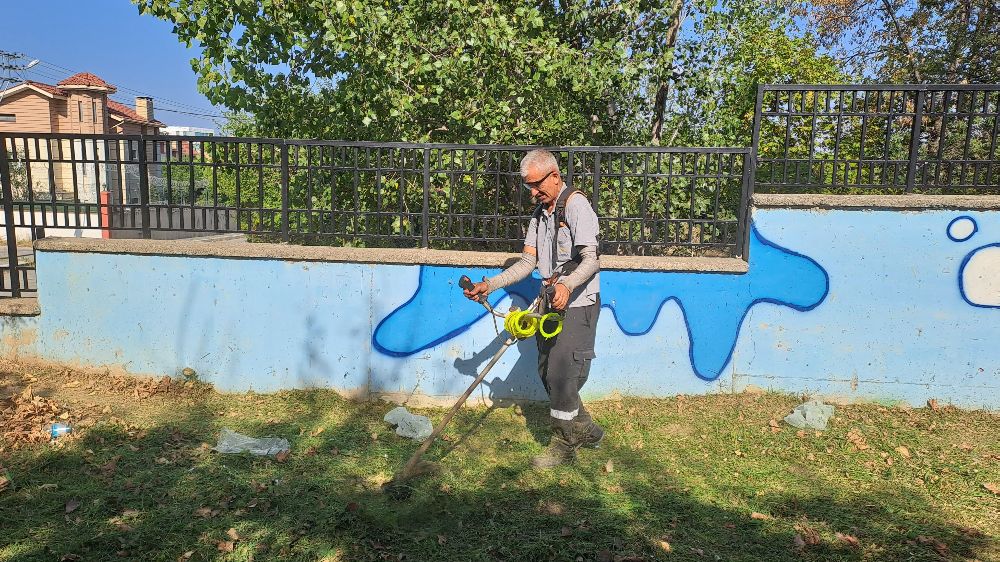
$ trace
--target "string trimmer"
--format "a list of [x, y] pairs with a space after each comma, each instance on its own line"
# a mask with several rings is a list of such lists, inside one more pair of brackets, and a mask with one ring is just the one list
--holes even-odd
[[[407, 481], [417, 476], [437, 472], [437, 465], [428, 461], [421, 461], [422, 457], [472, 393], [482, 382], [493, 367], [510, 347], [519, 340], [533, 336], [537, 331], [545, 338], [552, 338], [562, 330], [563, 317], [557, 313], [540, 314], [538, 310], [542, 303], [552, 296], [551, 286], [543, 286], [543, 292], [524, 310], [513, 307], [506, 313], [499, 313], [489, 304], [486, 294], [477, 299], [495, 318], [504, 318], [504, 328], [510, 335], [442, 420], [409, 459], [402, 469], [394, 475], [392, 479], [383, 485], [383, 490], [386, 494], [398, 499], [404, 499], [410, 495], [412, 488], [406, 485]], [[468, 276], [462, 276], [458, 285], [463, 289], [471, 291], [473, 284]], [[551, 332], [545, 331], [545, 324], [555, 322], [556, 326]]]

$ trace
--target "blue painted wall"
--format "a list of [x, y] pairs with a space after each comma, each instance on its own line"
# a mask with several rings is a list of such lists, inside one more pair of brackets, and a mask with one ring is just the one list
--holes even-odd
[[[602, 275], [602, 310], [595, 361], [584, 396], [595, 399], [615, 392], [648, 396], [739, 390], [749, 385], [795, 392], [813, 392], [853, 399], [903, 400], [919, 405], [931, 397], [969, 407], [1000, 408], [1000, 285], [1000, 212], [756, 210], [749, 271], [744, 275], [608, 271]], [[459, 395], [500, 344], [491, 321], [479, 306], [462, 299], [455, 280], [464, 272], [475, 278], [497, 270], [156, 256], [39, 252], [37, 262], [41, 317], [7, 320], [1, 325], [4, 351], [72, 363], [121, 366], [135, 373], [175, 374], [188, 365], [223, 390], [324, 386], [355, 394], [370, 392], [450, 397]], [[530, 339], [506, 354], [477, 394], [485, 398], [544, 398], [535, 370], [536, 354]], [[536, 294], [538, 281], [531, 279], [492, 297], [501, 310]]]

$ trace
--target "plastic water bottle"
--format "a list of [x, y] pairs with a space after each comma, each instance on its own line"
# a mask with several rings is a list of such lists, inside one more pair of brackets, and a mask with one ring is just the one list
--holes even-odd
[[72, 428], [68, 425], [61, 423], [53, 423], [51, 427], [50, 433], [53, 440], [59, 437], [67, 434], [72, 432]]

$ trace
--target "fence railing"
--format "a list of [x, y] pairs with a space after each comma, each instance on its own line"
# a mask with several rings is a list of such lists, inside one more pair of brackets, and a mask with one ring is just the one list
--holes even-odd
[[1000, 188], [1000, 161], [996, 152], [1000, 120], [1000, 85], [866, 85], [862, 86], [762, 85], [758, 91], [753, 133], [756, 164], [753, 190], [769, 192], [891, 193], [997, 193]]
[[[0, 134], [0, 167], [3, 171], [4, 218], [9, 242], [21, 227], [33, 234], [61, 229], [115, 237], [162, 237], [237, 232], [263, 239], [322, 244], [519, 251], [534, 206], [520, 179], [519, 162], [528, 146], [416, 144], [201, 137], [38, 134]], [[741, 213], [745, 212], [748, 148], [554, 147], [567, 183], [586, 192], [599, 216], [603, 252], [626, 255], [739, 255], [742, 249]], [[0, 290], [14, 293], [31, 290], [23, 275], [11, 277], [9, 272], [31, 268], [9, 260], [5, 276], [0, 276]]]

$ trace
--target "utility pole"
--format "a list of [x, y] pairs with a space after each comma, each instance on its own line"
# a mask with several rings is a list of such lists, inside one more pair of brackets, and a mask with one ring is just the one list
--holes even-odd
[[12, 85], [23, 80], [21, 73], [33, 67], [39, 63], [38, 59], [31, 60], [25, 63], [21, 62], [27, 58], [24, 54], [0, 50], [0, 102], [3, 98], [3, 92]]

